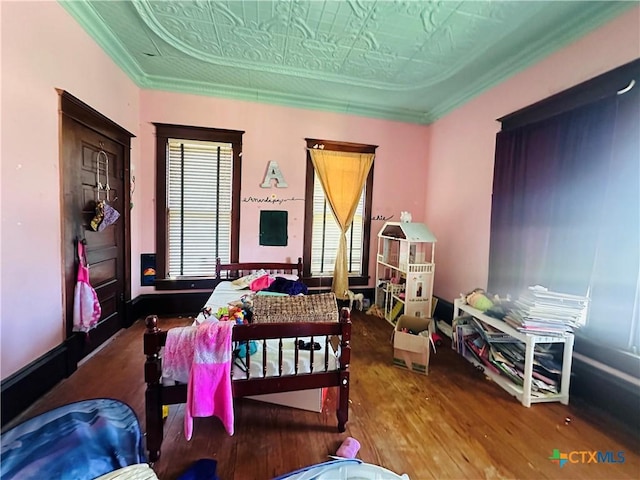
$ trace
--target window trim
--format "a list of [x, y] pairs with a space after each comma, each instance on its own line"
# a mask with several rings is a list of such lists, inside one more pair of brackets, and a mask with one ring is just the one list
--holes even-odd
[[213, 288], [216, 283], [214, 271], [210, 277], [182, 277], [178, 279], [166, 278], [167, 268], [168, 229], [167, 222], [167, 170], [166, 145], [170, 138], [216, 142], [223, 142], [232, 144], [233, 150], [232, 208], [231, 243], [231, 262], [238, 262], [239, 254], [239, 240], [241, 193], [241, 170], [242, 136], [245, 132], [241, 131], [158, 123], [152, 122], [156, 129], [156, 273], [155, 288], [161, 290], [172, 290], [206, 288]]
[[[377, 145], [373, 145], [305, 138], [307, 148], [306, 155], [305, 210], [304, 221], [303, 266], [302, 280], [310, 287], [332, 287], [332, 276], [311, 276], [311, 263], [312, 233], [313, 225], [313, 201], [306, 201], [313, 198], [315, 172], [309, 151], [315, 144], [323, 144], [326, 150], [331, 150], [358, 153], [376, 153]], [[369, 282], [369, 257], [371, 246], [371, 223], [373, 179], [374, 167], [369, 170], [365, 186], [365, 201], [363, 214], [364, 220], [362, 261], [362, 271], [360, 276], [349, 276], [349, 284], [359, 286], [366, 286]]]

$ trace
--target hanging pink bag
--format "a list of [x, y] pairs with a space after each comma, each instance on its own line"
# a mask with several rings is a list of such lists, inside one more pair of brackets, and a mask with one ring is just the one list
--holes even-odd
[[89, 270], [86, 259], [85, 251], [85, 247], [82, 241], [77, 242], [77, 249], [79, 260], [77, 279], [74, 295], [73, 318], [73, 331], [78, 332], [87, 332], [96, 326], [101, 316], [101, 307], [96, 292], [89, 282]]

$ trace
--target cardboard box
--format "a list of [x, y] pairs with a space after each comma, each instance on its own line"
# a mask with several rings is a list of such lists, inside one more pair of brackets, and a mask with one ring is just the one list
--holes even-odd
[[[435, 330], [433, 319], [424, 317], [418, 317], [406, 315], [401, 315], [396, 322], [393, 341], [394, 347], [394, 365], [403, 368], [416, 372], [428, 375], [428, 371], [430, 351], [430, 336]], [[418, 333], [426, 331], [428, 335], [418, 335], [402, 332], [403, 328]]]

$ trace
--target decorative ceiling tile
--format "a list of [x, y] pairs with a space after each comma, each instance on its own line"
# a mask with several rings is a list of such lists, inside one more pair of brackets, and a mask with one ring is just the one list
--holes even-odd
[[177, 1], [136, 0], [132, 1], [66, 1], [62, 3], [95, 39], [140, 86], [263, 101], [296, 106], [345, 112], [427, 124], [482, 91], [629, 8], [634, 2], [584, 1], [373, 0]]

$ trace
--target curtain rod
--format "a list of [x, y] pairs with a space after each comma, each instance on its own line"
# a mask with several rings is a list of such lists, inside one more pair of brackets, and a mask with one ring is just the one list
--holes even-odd
[[622, 89], [617, 91], [617, 95], [621, 95], [630, 91], [634, 87], [636, 82], [635, 79], [631, 79], [631, 80], [628, 86]]

